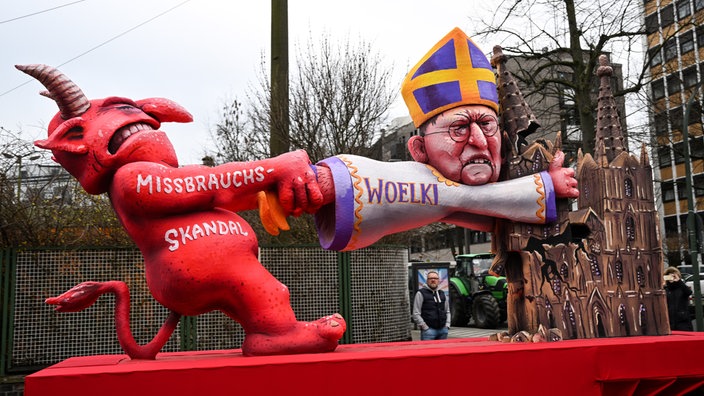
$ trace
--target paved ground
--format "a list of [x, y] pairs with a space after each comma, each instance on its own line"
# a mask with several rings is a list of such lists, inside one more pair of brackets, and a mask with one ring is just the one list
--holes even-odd
[[[449, 333], [448, 338], [483, 338], [495, 333], [508, 330], [505, 326], [495, 329], [481, 329], [474, 327], [454, 327], [450, 329]], [[420, 340], [420, 330], [415, 328], [415, 325], [411, 324], [411, 334], [413, 340]]]

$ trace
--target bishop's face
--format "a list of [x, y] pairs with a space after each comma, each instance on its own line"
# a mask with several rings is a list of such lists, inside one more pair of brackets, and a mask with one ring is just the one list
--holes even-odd
[[466, 105], [445, 111], [437, 116], [434, 121], [427, 125], [423, 139], [428, 164], [434, 167], [445, 177], [456, 182], [468, 185], [480, 185], [497, 181], [499, 176], [501, 161], [501, 138], [496, 113], [490, 108], [480, 105]]

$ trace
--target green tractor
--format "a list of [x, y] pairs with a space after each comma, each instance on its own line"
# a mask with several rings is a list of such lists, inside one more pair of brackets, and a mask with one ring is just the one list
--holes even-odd
[[456, 256], [456, 265], [450, 272], [450, 297], [452, 326], [467, 326], [472, 317], [475, 326], [481, 328], [496, 328], [506, 320], [507, 282], [505, 277], [493, 276], [488, 273], [493, 261], [494, 255], [490, 253], [480, 253], [476, 254], [465, 254]]

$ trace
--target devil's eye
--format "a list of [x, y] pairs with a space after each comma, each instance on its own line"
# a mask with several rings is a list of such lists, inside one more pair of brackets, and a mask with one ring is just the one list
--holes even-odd
[[122, 105], [115, 107], [120, 110], [134, 110], [134, 107], [129, 105]]
[[75, 126], [68, 130], [65, 135], [66, 139], [71, 140], [79, 140], [83, 139], [83, 134], [84, 130], [83, 127], [79, 126]]

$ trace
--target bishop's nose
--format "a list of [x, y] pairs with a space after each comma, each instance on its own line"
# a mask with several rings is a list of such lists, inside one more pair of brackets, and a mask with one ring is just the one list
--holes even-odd
[[472, 122], [470, 125], [470, 130], [468, 139], [467, 144], [474, 146], [481, 149], [485, 149], [488, 146], [486, 137], [480, 127], [476, 123]]

